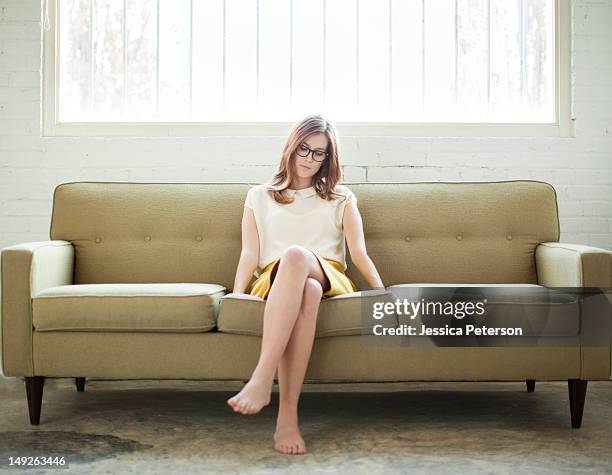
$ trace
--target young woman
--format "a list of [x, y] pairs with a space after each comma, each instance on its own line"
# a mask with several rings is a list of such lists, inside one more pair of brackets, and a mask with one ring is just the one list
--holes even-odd
[[317, 314], [321, 299], [359, 290], [345, 273], [345, 237], [354, 264], [372, 287], [384, 287], [380, 277], [366, 250], [361, 217], [356, 205], [357, 199], [350, 189], [337, 183], [341, 178], [336, 127], [320, 115], [312, 115], [294, 124], [285, 143], [279, 167], [271, 182], [254, 186], [247, 193], [242, 221], [242, 249], [235, 280], [233, 292], [243, 293], [250, 282], [256, 267], [260, 272], [247, 293], [265, 298], [262, 344], [258, 363], [250, 379], [241, 391], [226, 401], [234, 411], [243, 414], [255, 414], [270, 402], [275, 372], [277, 368], [280, 397], [274, 443], [275, 450], [288, 454], [303, 454], [307, 449], [299, 431], [297, 407], [314, 340]]

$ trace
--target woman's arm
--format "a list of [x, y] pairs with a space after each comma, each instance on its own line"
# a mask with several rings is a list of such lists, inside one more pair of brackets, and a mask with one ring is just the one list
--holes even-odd
[[373, 262], [367, 253], [363, 229], [363, 224], [361, 216], [356, 203], [353, 200], [347, 203], [344, 212], [343, 223], [347, 244], [352, 261], [372, 288], [384, 288], [384, 285], [378, 272]]
[[253, 210], [245, 205], [242, 221], [242, 248], [237, 269], [232, 293], [245, 293], [248, 286], [258, 265], [259, 259], [259, 237]]

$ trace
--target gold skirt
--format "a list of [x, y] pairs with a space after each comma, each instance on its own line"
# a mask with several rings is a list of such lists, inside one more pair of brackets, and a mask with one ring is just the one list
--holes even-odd
[[[343, 264], [335, 260], [321, 257], [315, 252], [311, 250], [320, 263], [322, 268], [330, 283], [330, 288], [323, 293], [322, 298], [326, 298], [347, 293], [357, 292], [358, 288], [345, 273], [343, 268]], [[277, 258], [266, 265], [260, 274], [250, 287], [249, 294], [260, 297], [265, 300], [268, 295], [276, 274], [280, 258]]]

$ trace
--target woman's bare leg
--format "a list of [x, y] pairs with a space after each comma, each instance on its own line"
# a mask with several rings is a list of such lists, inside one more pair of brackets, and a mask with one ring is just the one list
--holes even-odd
[[318, 260], [312, 252], [301, 246], [295, 245], [287, 248], [281, 257], [273, 284], [269, 292], [264, 312], [263, 334], [260, 354], [258, 362], [249, 381], [239, 393], [226, 401], [237, 412], [244, 414], [255, 414], [270, 402], [270, 397], [275, 373], [288, 342], [302, 304], [302, 300], [306, 279], [312, 277], [319, 281], [323, 285], [327, 280]]
[[274, 438], [274, 448], [281, 453], [292, 454], [301, 454], [306, 453], [306, 447], [299, 430], [298, 419], [298, 403], [304, 378], [309, 362], [315, 335], [317, 317], [323, 291], [321, 284], [316, 279], [307, 278], [302, 299], [302, 305], [291, 336], [284, 353], [279, 363], [278, 372], [280, 399], [279, 410]]

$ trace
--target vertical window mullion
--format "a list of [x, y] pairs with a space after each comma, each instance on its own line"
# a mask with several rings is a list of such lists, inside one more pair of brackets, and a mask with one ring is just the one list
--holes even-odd
[[189, 60], [188, 58], [189, 64], [189, 115], [190, 121], [193, 117], [193, 72], [192, 68], [193, 60], [193, 0], [190, 0], [189, 19]]
[[259, 105], [259, 95], [260, 69], [260, 2], [261, 1], [257, 0], [256, 9], [256, 104]]
[[160, 1], [162, 0], [157, 0], [156, 5], [156, 119], [159, 119], [159, 103], [160, 83], [159, 78], [160, 74], [159, 71], [160, 63], [159, 59], [160, 49]]
[[388, 101], [390, 107], [392, 104], [392, 89], [393, 65], [392, 46], [393, 40], [392, 33], [393, 35], [392, 22], [392, 7], [393, 1], [389, 0], [388, 7], [389, 14], [388, 15], [389, 39], [389, 45], [388, 52], [389, 50], [388, 61], [389, 66], [388, 91]]
[[290, 107], [294, 106], [293, 105], [293, 0], [290, 0], [289, 11], [289, 36], [290, 34], [289, 43], [289, 97]]
[[123, 0], [122, 30], [123, 40], [123, 101], [122, 114], [124, 119], [126, 115], [127, 105], [127, 77], [128, 57], [127, 50], [128, 52], [127, 41], [127, 26], [126, 22], [127, 18], [127, 0]]
[[94, 21], [95, 19], [94, 14], [95, 4], [95, 0], [91, 0], [90, 5], [90, 59], [91, 57], [90, 66], [90, 109], [89, 113], [93, 118], [94, 112], [94, 81], [95, 67], [94, 44]]
[[226, 20], [226, 0], [223, 0], [223, 51], [222, 55], [223, 67], [222, 89], [223, 107], [224, 115], [226, 110], [226, 77], [227, 73], [226, 50], [227, 52], [226, 43], [226, 33], [227, 29]]
[[326, 44], [326, 0], [323, 0], [323, 37], [322, 60], [322, 87], [323, 103], [326, 104]]
[[491, 0], [487, 0], [487, 106], [488, 116], [487, 120], [490, 120], [491, 104], [491, 6], [490, 4]]
[[421, 81], [422, 90], [421, 103], [421, 111], [424, 112], [425, 110], [425, 97], [426, 93], [425, 70], [425, 10], [425, 6], [426, 0], [422, 0], [421, 4], [422, 8], [422, 17], [421, 21], [422, 29], [422, 40], [421, 63], [422, 68]]
[[458, 32], [458, 0], [455, 0], [454, 8], [455, 12], [454, 21], [454, 28], [455, 36], [454, 40], [455, 44], [454, 55], [455, 70], [454, 81], [454, 100], [455, 106], [457, 105], [458, 93]]
[[525, 21], [524, 0], [519, 0], [519, 6], [520, 38], [520, 87], [521, 109], [522, 110], [524, 103], [524, 96], [525, 62]]
[[359, 0], [356, 0], [356, 98], [357, 108], [359, 105], [359, 96], [360, 98], [359, 89], [359, 79], [360, 75], [359, 64]]

